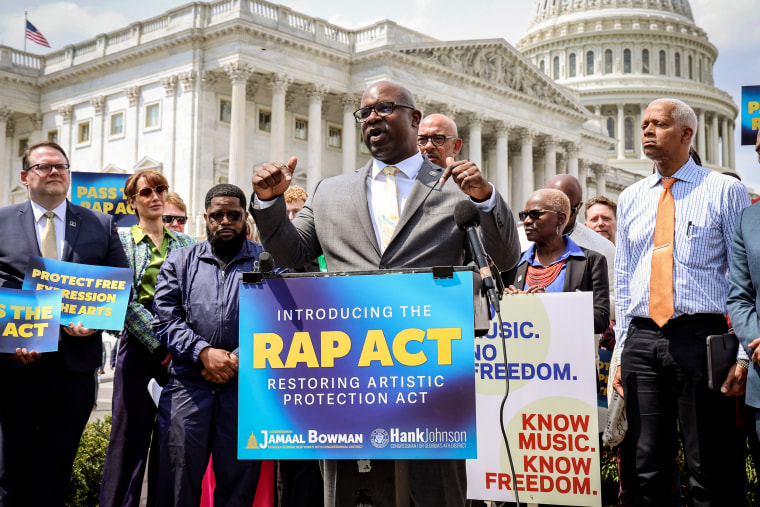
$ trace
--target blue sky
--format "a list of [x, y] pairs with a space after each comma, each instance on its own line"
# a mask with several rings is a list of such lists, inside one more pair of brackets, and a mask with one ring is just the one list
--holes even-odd
[[[470, 0], [466, 2], [446, 0], [384, 0], [380, 2], [358, 2], [354, 0], [324, 0], [318, 1], [299, 0], [284, 3], [295, 11], [323, 19], [346, 28], [357, 28], [381, 19], [390, 19], [404, 26], [443, 40], [465, 40], [489, 38], [503, 38], [514, 45], [526, 32], [533, 0]], [[24, 8], [28, 11], [29, 20], [45, 35], [54, 50], [165, 12], [190, 2], [181, 0], [136, 0], [122, 1], [98, 0], [58, 1], [28, 0], [24, 3], [13, 0], [0, 0], [0, 44], [23, 49], [24, 41]], [[760, 12], [756, 0], [690, 0], [696, 23], [708, 34], [709, 40], [720, 50], [714, 69], [715, 85], [731, 94], [738, 106], [741, 97], [741, 85], [760, 85], [760, 60], [753, 49], [760, 47]], [[760, 191], [760, 172], [753, 148], [736, 144], [737, 169], [747, 183]], [[40, 54], [47, 52], [46, 48], [29, 43], [26, 50]]]

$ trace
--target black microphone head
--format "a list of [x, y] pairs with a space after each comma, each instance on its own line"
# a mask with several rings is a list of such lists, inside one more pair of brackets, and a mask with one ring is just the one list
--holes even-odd
[[259, 271], [262, 273], [268, 273], [272, 272], [275, 266], [275, 262], [272, 255], [264, 250], [259, 256]]
[[480, 224], [480, 216], [477, 207], [469, 200], [464, 200], [457, 203], [455, 207], [454, 214], [455, 222], [459, 229], [463, 230], [467, 227], [472, 226], [476, 226]]

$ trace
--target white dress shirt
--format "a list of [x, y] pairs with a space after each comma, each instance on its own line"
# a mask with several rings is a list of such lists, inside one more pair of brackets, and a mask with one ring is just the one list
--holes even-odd
[[44, 214], [48, 211], [55, 212], [54, 222], [56, 237], [57, 259], [61, 261], [63, 247], [65, 239], [65, 222], [67, 206], [67, 201], [65, 200], [58, 206], [51, 210], [47, 210], [35, 202], [31, 201], [36, 227], [35, 228], [38, 245], [42, 251], [41, 239], [48, 219]]

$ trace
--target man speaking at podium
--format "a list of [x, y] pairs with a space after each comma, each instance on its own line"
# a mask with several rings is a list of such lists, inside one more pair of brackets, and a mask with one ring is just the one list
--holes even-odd
[[[288, 220], [282, 195], [289, 185], [298, 160], [294, 156], [287, 163], [273, 162], [257, 169], [252, 179], [256, 200], [251, 206], [265, 249], [273, 255], [278, 267], [299, 267], [324, 253], [328, 270], [338, 272], [465, 265], [468, 261], [466, 235], [454, 224], [455, 203], [468, 197], [477, 205], [480, 214], [482, 242], [499, 269], [510, 269], [519, 258], [519, 244], [512, 214], [504, 199], [484, 177], [475, 164], [466, 161], [452, 162], [444, 169], [433, 164], [418, 151], [417, 138], [421, 115], [409, 90], [394, 83], [382, 81], [370, 85], [362, 96], [361, 107], [353, 114], [361, 127], [362, 139], [375, 158], [355, 172], [326, 179], [319, 183], [299, 214], [292, 222]], [[465, 505], [466, 475], [463, 460], [410, 460], [408, 464], [410, 497], [399, 502], [420, 506]], [[357, 501], [354, 484], [345, 483], [357, 469], [357, 460], [324, 460], [322, 464], [325, 487], [325, 506], [355, 505]], [[396, 505], [395, 498], [384, 497], [379, 477], [365, 494], [372, 498], [374, 505]], [[374, 459], [371, 474], [384, 464]]]

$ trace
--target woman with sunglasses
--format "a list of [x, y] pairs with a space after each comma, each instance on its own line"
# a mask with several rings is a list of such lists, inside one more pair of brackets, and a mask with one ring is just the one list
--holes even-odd
[[506, 294], [546, 292], [561, 292], [592, 291], [594, 308], [594, 333], [600, 333], [606, 330], [609, 324], [609, 288], [606, 259], [600, 253], [580, 247], [568, 236], [562, 233], [570, 213], [570, 201], [563, 192], [553, 189], [542, 189], [533, 193], [528, 200], [524, 211], [519, 212], [519, 217], [523, 224], [527, 239], [535, 243], [522, 254], [512, 280], [507, 280]]
[[119, 347], [114, 379], [112, 411], [113, 415], [111, 435], [105, 461], [100, 496], [100, 506], [138, 506], [149, 448], [151, 464], [148, 475], [148, 506], [152, 505], [155, 492], [156, 467], [158, 463], [158, 443], [151, 444], [152, 434], [157, 436], [156, 425], [157, 408], [146, 387], [153, 377], [163, 386], [168, 379], [167, 370], [171, 357], [166, 348], [155, 338], [151, 324], [153, 299], [157, 275], [162, 264], [170, 251], [195, 243], [195, 239], [182, 233], [168, 230], [162, 221], [169, 187], [166, 179], [160, 172], [146, 170], [128, 177], [123, 191], [139, 222], [129, 229], [120, 230], [119, 234], [130, 266], [134, 271], [132, 291]]

